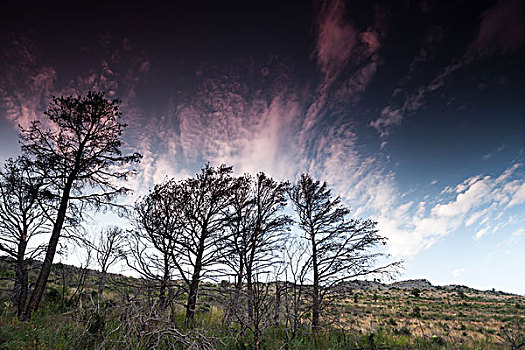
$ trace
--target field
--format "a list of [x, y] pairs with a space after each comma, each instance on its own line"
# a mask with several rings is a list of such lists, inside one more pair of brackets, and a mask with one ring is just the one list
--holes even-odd
[[[0, 349], [140, 349], [157, 348], [250, 349], [254, 346], [249, 332], [240, 333], [238, 329], [225, 323], [225, 309], [230, 289], [228, 283], [206, 283], [204, 292], [200, 296], [195, 324], [190, 328], [184, 327], [183, 294], [173, 293], [170, 306], [162, 311], [155, 307], [155, 293], [137, 279], [115, 275], [109, 279], [103, 304], [98, 303], [96, 294], [98, 278], [97, 271], [86, 270], [85, 279], [77, 268], [61, 265], [55, 266], [45, 300], [40, 310], [30, 322], [19, 322], [15, 314], [16, 308], [10, 299], [13, 273], [4, 262], [0, 266], [1, 289], [0, 316]], [[338, 300], [325, 312], [323, 333], [315, 339], [308, 329], [308, 312], [303, 316], [299, 333], [291, 339], [288, 327], [281, 314], [279, 321], [266, 327], [259, 345], [260, 349], [446, 349], [514, 349], [524, 342], [525, 314], [525, 297], [494, 291], [479, 291], [463, 286], [433, 286], [423, 279], [386, 285], [374, 282], [354, 282], [346, 285], [347, 297]], [[267, 289], [271, 297], [274, 293], [274, 286]], [[175, 282], [173, 290], [177, 290]]]

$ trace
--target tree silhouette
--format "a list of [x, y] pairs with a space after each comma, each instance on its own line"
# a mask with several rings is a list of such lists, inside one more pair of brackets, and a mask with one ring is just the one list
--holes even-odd
[[101, 302], [109, 268], [117, 262], [122, 256], [122, 252], [125, 246], [124, 237], [124, 231], [117, 226], [110, 226], [100, 232], [97, 246], [95, 247], [96, 253], [96, 259], [101, 271], [98, 289], [98, 298]]
[[174, 253], [182, 227], [180, 187], [173, 179], [157, 185], [145, 196], [138, 201], [135, 205], [132, 218], [133, 228], [130, 232], [129, 246], [126, 258], [128, 265], [147, 280], [159, 282], [159, 302], [162, 307], [166, 306], [166, 293], [170, 286], [170, 281], [176, 273], [174, 260], [178, 255]]
[[127, 193], [130, 189], [118, 185], [119, 180], [124, 180], [134, 172], [128, 169], [118, 170], [116, 166], [140, 161], [141, 155], [137, 153], [123, 156], [120, 149], [122, 145], [121, 135], [126, 124], [120, 123], [121, 113], [118, 109], [119, 100], [107, 100], [102, 92], [90, 92], [85, 95], [76, 97], [71, 96], [54, 98], [44, 114], [50, 127], [46, 127], [38, 121], [33, 121], [28, 129], [22, 129], [22, 152], [29, 160], [32, 169], [43, 182], [52, 195], [55, 202], [55, 210], [52, 221], [53, 227], [42, 266], [32, 294], [24, 314], [26, 319], [38, 308], [48, 279], [67, 213], [80, 222], [86, 209], [95, 209], [115, 205], [113, 201], [116, 196]]
[[18, 316], [21, 317], [27, 300], [29, 283], [28, 276], [27, 261], [35, 258], [41, 254], [44, 248], [43, 244], [29, 246], [30, 240], [34, 237], [47, 231], [49, 227], [41, 205], [45, 202], [45, 193], [40, 183], [31, 178], [32, 174], [26, 162], [22, 157], [15, 160], [9, 159], [0, 171], [0, 250], [15, 260], [16, 265], [15, 293], [17, 298]]
[[[269, 316], [261, 314], [261, 296], [267, 297], [256, 281], [264, 274], [268, 274], [275, 263], [286, 237], [285, 233], [292, 222], [290, 217], [282, 213], [287, 201], [287, 193], [289, 185], [287, 182], [279, 183], [268, 177], [263, 173], [258, 173], [254, 179], [249, 174], [235, 179], [232, 192], [230, 210], [228, 216], [228, 229], [229, 233], [222, 242], [223, 262], [234, 271], [235, 283], [235, 291], [233, 296], [232, 313], [238, 313], [239, 298], [244, 281], [246, 285], [248, 322], [245, 326], [251, 327], [254, 334], [256, 347], [258, 348], [258, 341], [261, 335], [262, 316]], [[241, 315], [236, 315], [241, 319]]]
[[215, 168], [207, 164], [195, 178], [190, 178], [180, 183], [182, 192], [182, 218], [184, 225], [181, 235], [177, 238], [178, 242], [174, 260], [177, 268], [183, 280], [188, 297], [186, 305], [185, 323], [190, 324], [194, 318], [198, 292], [201, 279], [206, 275], [213, 277], [210, 273], [210, 267], [218, 263], [220, 241], [225, 238], [225, 230], [227, 222], [224, 214], [229, 205], [232, 186], [231, 168], [223, 165]]
[[320, 331], [320, 316], [322, 311], [328, 304], [329, 293], [335, 292], [337, 287], [344, 281], [361, 276], [374, 275], [387, 275], [394, 272], [400, 263], [396, 262], [375, 268], [378, 259], [386, 255], [382, 253], [371, 251], [375, 246], [385, 244], [386, 238], [380, 236], [375, 228], [376, 223], [370, 220], [363, 220], [349, 219], [350, 210], [342, 204], [339, 197], [333, 198], [331, 193], [326, 184], [315, 181], [307, 174], [303, 174], [294, 186], [290, 196], [299, 219], [298, 223], [302, 233], [302, 238], [309, 243], [310, 252], [307, 264], [313, 276], [311, 293], [312, 301], [312, 330], [315, 335]]

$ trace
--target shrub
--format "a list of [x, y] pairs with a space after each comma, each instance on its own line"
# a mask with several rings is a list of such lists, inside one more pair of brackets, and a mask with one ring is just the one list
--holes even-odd
[[421, 317], [421, 311], [420, 307], [416, 306], [417, 307], [414, 307], [412, 311], [411, 316], [417, 318]]
[[92, 318], [89, 323], [88, 326], [88, 332], [92, 334], [102, 334], [104, 330], [105, 324], [105, 318], [100, 313], [96, 312], [92, 315]]
[[444, 346], [446, 345], [446, 341], [440, 336], [433, 335], [432, 338], [432, 343], [438, 346]]
[[405, 336], [410, 336], [410, 330], [405, 326], [402, 327], [394, 332], [395, 334]]
[[54, 287], [50, 287], [47, 292], [46, 297], [47, 301], [54, 304], [58, 303], [61, 299], [61, 293], [58, 289]]

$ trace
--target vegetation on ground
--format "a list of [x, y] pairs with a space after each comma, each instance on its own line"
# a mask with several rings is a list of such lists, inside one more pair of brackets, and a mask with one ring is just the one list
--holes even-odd
[[[194, 323], [189, 328], [185, 323], [185, 294], [177, 294], [177, 282], [172, 287], [172, 308], [159, 308], [157, 295], [143, 280], [113, 274], [109, 275], [105, 286], [104, 301], [97, 303], [100, 272], [87, 270], [82, 292], [75, 293], [83, 273], [81, 269], [69, 265], [54, 264], [50, 282], [42, 306], [29, 322], [19, 321], [16, 315], [16, 306], [11, 299], [14, 272], [4, 259], [0, 266], [1, 285], [0, 318], [0, 349], [250, 349], [254, 348], [252, 333], [248, 330], [242, 334], [239, 329], [225, 320], [229, 294], [234, 290], [229, 283], [204, 283], [200, 304], [196, 311]], [[327, 322], [316, 338], [311, 334], [309, 316], [305, 314], [295, 337], [291, 337], [291, 326], [286, 324], [284, 296], [281, 301], [282, 311], [278, 322], [269, 326], [262, 335], [260, 348], [265, 349], [510, 349], [517, 349], [525, 340], [525, 297], [494, 291], [480, 291], [462, 286], [433, 287], [429, 289], [404, 288], [402, 284], [356, 283], [349, 282], [347, 288], [348, 297], [337, 302], [326, 316]], [[270, 283], [270, 296], [275, 297], [275, 285]], [[30, 275], [34, 273], [34, 261], [30, 266]]]

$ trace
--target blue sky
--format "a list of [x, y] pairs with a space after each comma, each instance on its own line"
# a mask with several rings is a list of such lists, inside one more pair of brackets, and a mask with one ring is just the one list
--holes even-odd
[[381, 233], [390, 239], [386, 251], [407, 263], [400, 278], [426, 278], [436, 284], [452, 283], [525, 294], [525, 279], [516, 271], [525, 266], [525, 119], [524, 107], [525, 5], [519, 0], [398, 2], [394, 5], [381, 2], [330, 1], [281, 3], [277, 2], [199, 2], [175, 5], [145, 4], [125, 7], [113, 2], [83, 4], [23, 6], [9, 0], [0, 20], [0, 161], [18, 154], [17, 126], [40, 118], [52, 95], [81, 93], [89, 89], [106, 91], [107, 96], [121, 98], [124, 117], [129, 125], [125, 133], [126, 149], [144, 154], [138, 176], [130, 182], [138, 196], [166, 176], [181, 178], [194, 174], [207, 161], [233, 165], [237, 173], [263, 171], [278, 179], [293, 179], [303, 171], [325, 181], [353, 210], [355, 216], [376, 219]]

